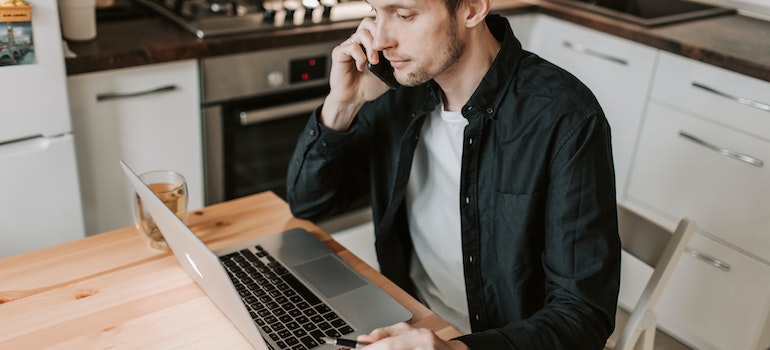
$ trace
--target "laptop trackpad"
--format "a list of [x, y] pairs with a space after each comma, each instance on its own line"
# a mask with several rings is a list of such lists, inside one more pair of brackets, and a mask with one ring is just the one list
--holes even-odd
[[326, 298], [331, 298], [343, 293], [358, 288], [367, 284], [360, 276], [355, 273], [347, 266], [332, 255], [326, 255], [326, 256], [294, 266], [297, 272], [312, 285], [318, 289]]

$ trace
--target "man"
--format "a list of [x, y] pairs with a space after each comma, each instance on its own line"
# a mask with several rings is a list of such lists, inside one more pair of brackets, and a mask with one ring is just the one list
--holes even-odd
[[[445, 342], [430, 332], [401, 324], [373, 331], [358, 340], [372, 343], [366, 349], [601, 349], [614, 326], [619, 277], [619, 245], [609, 125], [593, 95], [575, 77], [522, 49], [504, 18], [488, 14], [491, 0], [369, 0], [376, 18], [363, 20], [353, 35], [332, 51], [331, 90], [322, 107], [316, 110], [299, 138], [287, 179], [288, 199], [295, 216], [316, 220], [339, 213], [357, 199], [370, 194], [376, 235], [376, 248], [382, 273], [420, 300], [465, 335]], [[390, 61], [401, 87], [391, 90], [365, 69], [367, 62], [379, 64], [378, 50]]]

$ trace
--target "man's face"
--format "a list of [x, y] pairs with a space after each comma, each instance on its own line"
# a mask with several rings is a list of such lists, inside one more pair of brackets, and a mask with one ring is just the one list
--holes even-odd
[[450, 14], [442, 0], [368, 0], [376, 14], [376, 28], [374, 34], [374, 49], [381, 51], [394, 67], [394, 74], [399, 83], [406, 86], [414, 86], [435, 78], [446, 72], [459, 58], [463, 53], [465, 45], [460, 35], [455, 13]]

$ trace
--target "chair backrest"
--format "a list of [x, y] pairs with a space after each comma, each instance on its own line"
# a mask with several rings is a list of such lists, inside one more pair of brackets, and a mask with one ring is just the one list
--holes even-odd
[[629, 350], [634, 349], [639, 341], [641, 333], [646, 333], [640, 348], [651, 349], [655, 331], [656, 321], [653, 309], [678, 260], [684, 251], [688, 242], [695, 230], [695, 222], [688, 218], [681, 219], [673, 233], [669, 230], [653, 222], [623, 205], [618, 205], [618, 221], [621, 243], [624, 250], [654, 268], [654, 272], [647, 283], [622, 332], [615, 346], [615, 350]]

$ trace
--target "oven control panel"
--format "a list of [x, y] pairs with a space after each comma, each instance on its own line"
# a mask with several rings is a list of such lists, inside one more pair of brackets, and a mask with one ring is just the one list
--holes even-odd
[[327, 55], [320, 55], [318, 56], [310, 57], [298, 59], [294, 59], [289, 62], [289, 76], [291, 84], [310, 81], [327, 79], [326, 72], [326, 65]]

